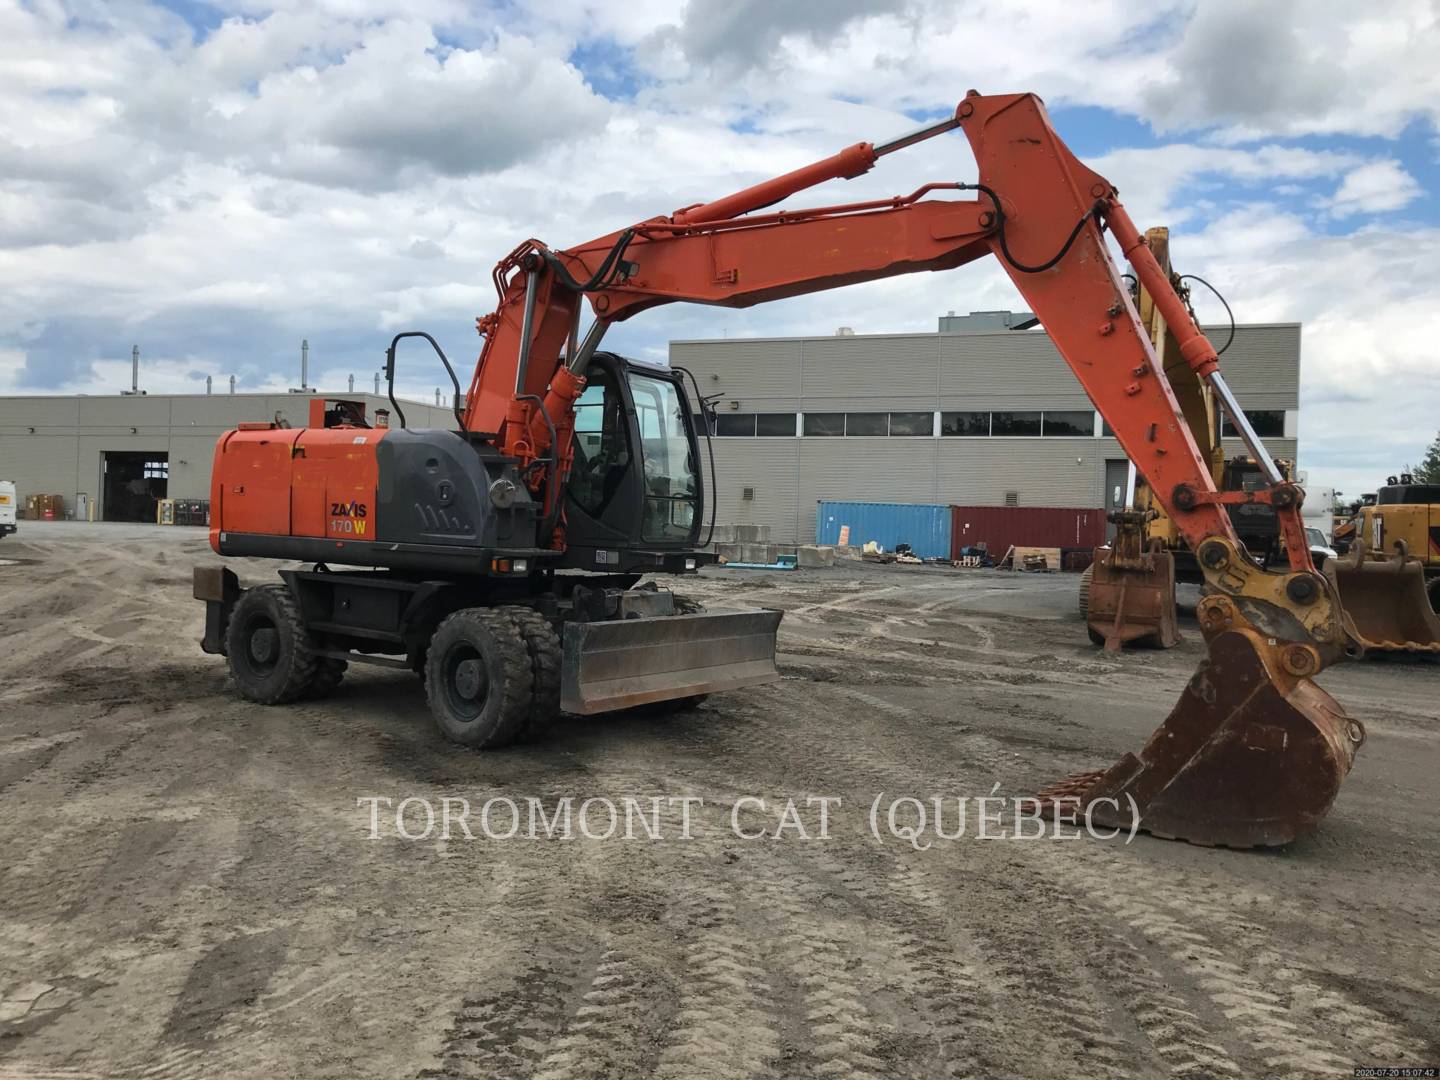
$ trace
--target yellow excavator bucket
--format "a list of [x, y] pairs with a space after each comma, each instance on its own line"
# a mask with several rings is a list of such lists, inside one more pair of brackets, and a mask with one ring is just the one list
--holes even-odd
[[1389, 554], [1375, 553], [1366, 548], [1359, 529], [1347, 555], [1326, 561], [1322, 569], [1340, 598], [1346, 629], [1360, 652], [1440, 653], [1440, 619], [1432, 609], [1426, 586], [1423, 562], [1402, 550]]
[[1181, 640], [1177, 622], [1174, 559], [1170, 552], [1158, 549], [1145, 552], [1132, 560], [1123, 559], [1110, 545], [1095, 548], [1092, 565], [1081, 575], [1080, 606], [1091, 641], [1113, 651], [1132, 644], [1171, 649]]

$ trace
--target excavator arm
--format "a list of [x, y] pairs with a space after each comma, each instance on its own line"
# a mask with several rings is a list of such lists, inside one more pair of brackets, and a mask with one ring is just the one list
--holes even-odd
[[[1173, 713], [1138, 756], [1128, 754], [1108, 770], [1075, 778], [1045, 793], [1057, 813], [1065, 806], [1138, 811], [1150, 831], [1200, 842], [1244, 846], [1287, 842], [1324, 816], [1364, 734], [1309, 678], [1346, 650], [1334, 591], [1311, 564], [1300, 516], [1302, 493], [1282, 477], [1220, 375], [1218, 357], [1126, 212], [1112, 183], [1081, 164], [1055, 132], [1040, 100], [1032, 95], [983, 96], [971, 91], [950, 117], [886, 144], [862, 143], [814, 164], [708, 204], [691, 206], [560, 252], [527, 240], [496, 267], [500, 307], [478, 323], [487, 340], [466, 401], [465, 427], [494, 435], [504, 450], [527, 464], [549, 454], [556, 468], [530, 473], [548, 507], [558, 506], [571, 452], [574, 402], [583, 389], [585, 368], [607, 326], [659, 305], [679, 301], [737, 307], [908, 273], [952, 269], [992, 253], [999, 261], [1194, 552], [1210, 587], [1197, 612], [1209, 652]], [[1107, 246], [1107, 230], [1172, 333], [1187, 370], [1208, 385], [1263, 470], [1269, 486], [1254, 492], [1220, 493]], [[760, 212], [791, 194], [829, 179], [859, 175], [883, 155], [958, 127], [968, 137], [978, 166], [978, 184], [930, 183], [906, 197], [808, 209]], [[1270, 573], [1251, 560], [1236, 537], [1225, 504], [1246, 500], [1270, 502], [1279, 516], [1289, 569]], [[597, 320], [581, 341], [577, 321], [587, 295]], [[543, 541], [563, 546], [563, 526]]]

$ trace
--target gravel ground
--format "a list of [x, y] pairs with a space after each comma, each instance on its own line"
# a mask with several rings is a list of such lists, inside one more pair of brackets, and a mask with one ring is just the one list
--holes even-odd
[[[1228, 852], [1154, 840], [977, 840], [974, 803], [966, 836], [917, 850], [885, 833], [883, 806], [896, 797], [1016, 795], [1138, 747], [1178, 695], [1203, 650], [1191, 619], [1179, 649], [1114, 656], [1092, 649], [1074, 612], [1074, 576], [867, 566], [786, 574], [711, 570], [684, 589], [709, 601], [783, 607], [780, 684], [714, 697], [695, 712], [564, 721], [545, 745], [478, 755], [440, 741], [413, 675], [355, 667], [332, 699], [273, 709], [246, 704], [229, 689], [223, 663], [198, 651], [203, 608], [189, 597], [189, 567], [212, 558], [197, 530], [26, 523], [1, 549], [0, 660], [0, 1077], [488, 1077], [505, 1078], [1350, 1076], [1355, 1065], [1440, 1065], [1440, 912], [1432, 795], [1440, 763], [1440, 666], [1391, 662], [1341, 666], [1321, 680], [1369, 729], [1369, 743], [1320, 834], [1281, 852]], [[497, 796], [553, 812], [560, 799], [662, 799], [658, 839], [540, 839], [486, 839], [478, 809]], [[381, 803], [375, 840], [366, 799], [469, 800], [474, 837], [405, 839]], [[731, 815], [746, 829], [784, 826], [779, 837], [741, 840]], [[870, 804], [883, 792], [881, 843], [869, 831]], [[247, 582], [271, 580], [272, 566], [238, 565]], [[421, 834], [426, 803], [414, 802], [403, 824]], [[819, 838], [818, 797], [830, 797], [828, 839]], [[496, 802], [492, 833], [508, 829], [506, 804]], [[692, 839], [681, 838], [688, 796]]]

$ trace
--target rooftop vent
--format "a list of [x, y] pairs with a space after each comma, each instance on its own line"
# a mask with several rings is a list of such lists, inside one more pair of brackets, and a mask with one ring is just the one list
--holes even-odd
[[938, 319], [940, 333], [991, 332], [1009, 330], [1023, 330], [1039, 324], [1031, 312], [1012, 312], [1005, 310], [977, 311], [958, 316], [952, 311]]

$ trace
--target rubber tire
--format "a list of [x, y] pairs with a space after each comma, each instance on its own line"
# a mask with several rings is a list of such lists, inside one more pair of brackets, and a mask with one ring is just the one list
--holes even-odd
[[[529, 717], [532, 703], [533, 672], [528, 647], [513, 619], [501, 609], [471, 608], [454, 612], [440, 624], [430, 642], [426, 660], [425, 683], [427, 700], [440, 732], [452, 742], [478, 749], [497, 748], [515, 742]], [[479, 709], [472, 709], [455, 690], [449, 667], [464, 660], [468, 652], [481, 662], [488, 690]]]
[[1088, 620], [1091, 582], [1093, 578], [1093, 565], [1087, 566], [1081, 574], [1079, 581], [1078, 606], [1079, 613], [1082, 620]]
[[1440, 614], [1440, 574], [1431, 579], [1427, 585], [1427, 591], [1432, 609], [1438, 614]]
[[[296, 603], [287, 586], [281, 584], [251, 588], [243, 592], [232, 610], [226, 636], [226, 649], [230, 673], [241, 695], [250, 700], [265, 705], [285, 704], [300, 699], [313, 684], [320, 659], [314, 642], [305, 628]], [[253, 658], [249, 643], [259, 620], [267, 621], [276, 632], [276, 655], [273, 665], [263, 668]]]
[[321, 656], [317, 661], [315, 674], [302, 696], [309, 700], [319, 700], [330, 696], [340, 685], [348, 668], [347, 661]]
[[516, 738], [523, 741], [537, 741], [546, 735], [560, 715], [562, 650], [561, 641], [547, 618], [533, 609], [522, 607], [507, 607], [502, 610], [510, 617], [526, 644], [530, 659], [532, 676], [532, 697], [529, 713]]

